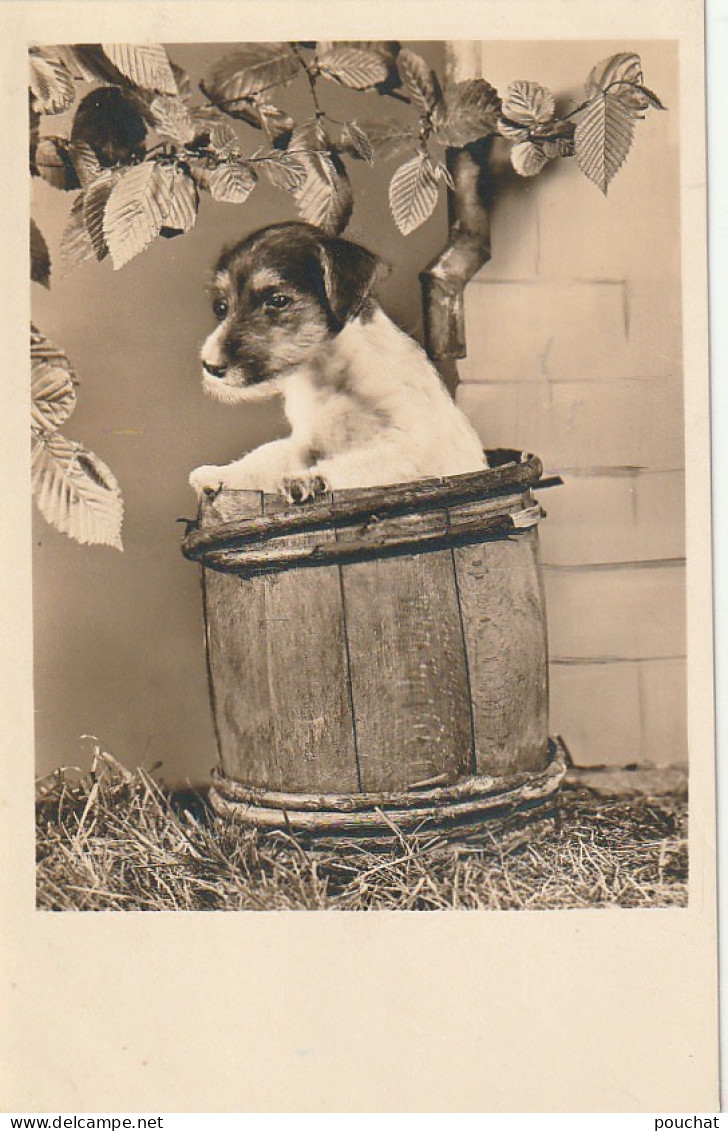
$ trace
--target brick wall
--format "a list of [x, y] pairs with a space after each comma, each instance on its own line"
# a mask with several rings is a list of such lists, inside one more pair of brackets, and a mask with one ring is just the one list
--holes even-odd
[[541, 494], [549, 518], [540, 526], [551, 646], [551, 729], [563, 735], [578, 763], [676, 762], [687, 758], [686, 728], [682, 366], [681, 361], [677, 51], [672, 43], [482, 44], [483, 75], [501, 90], [516, 77], [538, 81], [577, 104], [580, 85], [594, 63], [619, 50], [636, 50], [642, 55], [646, 81], [671, 110], [651, 113], [637, 128], [633, 151], [604, 199], [569, 160], [554, 164], [537, 179], [504, 178], [493, 213], [493, 258], [466, 292], [468, 356], [460, 365], [459, 402], [478, 428], [485, 446], [514, 446], [538, 453], [547, 470], [561, 472], [566, 485]]

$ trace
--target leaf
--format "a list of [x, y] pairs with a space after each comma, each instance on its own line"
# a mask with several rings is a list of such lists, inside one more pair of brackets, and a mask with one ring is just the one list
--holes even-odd
[[106, 169], [98, 179], [86, 188], [83, 194], [83, 221], [92, 245], [96, 259], [100, 261], [104, 259], [109, 251], [104, 232], [104, 218], [106, 206], [113, 190], [120, 179], [120, 174], [114, 171]]
[[352, 89], [361, 90], [369, 89], [386, 80], [390, 70], [381, 55], [361, 47], [339, 44], [326, 51], [314, 60], [318, 71], [326, 77]]
[[561, 136], [553, 138], [545, 139], [539, 142], [539, 144], [547, 158], [551, 159], [561, 157], [573, 157], [575, 150], [573, 137]]
[[296, 127], [293, 132], [287, 149], [288, 153], [328, 151], [331, 149], [331, 141], [322, 123], [316, 119], [311, 119]]
[[287, 113], [276, 106], [266, 102], [257, 102], [254, 107], [260, 118], [261, 125], [271, 144], [284, 149], [289, 141], [294, 129], [294, 121]]
[[349, 48], [359, 49], [378, 56], [386, 68], [386, 75], [384, 79], [377, 82], [375, 88], [379, 94], [388, 94], [402, 85], [400, 77], [397, 71], [396, 61], [400, 46], [399, 41], [320, 41], [310, 45], [315, 47], [319, 56], [334, 49]]
[[367, 134], [356, 121], [352, 120], [345, 125], [341, 132], [339, 142], [339, 148], [351, 151], [357, 156], [365, 160], [372, 165], [374, 161], [374, 148], [370, 139]]
[[307, 179], [308, 171], [303, 162], [296, 157], [285, 153], [279, 155], [271, 153], [267, 155], [262, 164], [263, 169], [273, 187], [290, 193], [294, 193], [303, 186]]
[[169, 181], [171, 202], [160, 231], [161, 235], [168, 238], [178, 235], [190, 230], [196, 222], [199, 204], [199, 195], [194, 181], [185, 167], [177, 165], [162, 167], [161, 172]]
[[167, 95], [159, 95], [152, 102], [150, 108], [156, 131], [162, 141], [167, 141], [180, 146], [184, 146], [192, 142], [195, 136], [195, 128], [191, 112], [180, 97]]
[[346, 227], [353, 209], [353, 196], [348, 176], [339, 158], [333, 154], [313, 154], [299, 155], [299, 160], [306, 170], [306, 178], [303, 184], [295, 190], [295, 198], [302, 219], [320, 228], [328, 234], [337, 235]]
[[96, 180], [102, 171], [102, 167], [96, 155], [90, 145], [82, 141], [71, 142], [68, 148], [68, 153], [81, 186], [84, 187]]
[[633, 140], [634, 118], [630, 110], [620, 98], [607, 94], [603, 94], [587, 107], [575, 130], [574, 138], [576, 159], [581, 169], [606, 195], [609, 183], [625, 160]]
[[218, 155], [227, 157], [231, 156], [235, 157], [241, 154], [240, 140], [236, 131], [224, 118], [212, 123], [209, 136], [209, 145]]
[[75, 145], [85, 144], [93, 151], [101, 165], [105, 167], [128, 163], [143, 156], [147, 129], [144, 120], [137, 107], [131, 104], [128, 92], [124, 92], [117, 87], [103, 87], [92, 91], [82, 100], [76, 112], [71, 132], [71, 143]]
[[97, 257], [94, 245], [84, 223], [85, 192], [81, 192], [77, 197], [74, 203], [62, 237], [61, 250], [62, 261], [66, 271], [88, 260]]
[[64, 353], [52, 344], [32, 326], [31, 328], [31, 429], [35, 432], [55, 431], [70, 415], [74, 408], [76, 400], [75, 387], [77, 379]]
[[210, 171], [208, 178], [209, 188], [212, 196], [216, 201], [234, 203], [243, 203], [252, 192], [257, 182], [255, 175], [249, 165], [236, 161], [232, 161], [220, 165], [216, 168]]
[[183, 101], [187, 101], [191, 96], [192, 90], [190, 77], [184, 69], [172, 61], [170, 64], [178, 94]]
[[98, 44], [76, 44], [74, 45], [64, 45], [59, 49], [68, 66], [77, 71], [85, 82], [98, 82], [115, 84], [124, 80], [124, 75], [111, 63]]
[[435, 209], [438, 198], [437, 174], [427, 154], [418, 154], [395, 170], [389, 186], [389, 202], [393, 217], [398, 228], [404, 235], [409, 234], [424, 223]]
[[496, 132], [501, 102], [497, 92], [490, 84], [481, 79], [474, 79], [449, 85], [444, 91], [442, 103], [436, 105], [433, 115], [433, 123], [438, 140], [445, 146], [461, 147]]
[[235, 104], [245, 100], [270, 88], [290, 81], [300, 69], [300, 60], [287, 43], [250, 43], [225, 56], [214, 64], [203, 84], [203, 90], [214, 103], [230, 113], [235, 110]]
[[599, 62], [591, 71], [585, 84], [585, 90], [588, 98], [592, 98], [602, 93], [607, 93], [611, 96], [620, 100], [633, 115], [646, 109], [649, 104], [649, 99], [641, 85], [643, 80], [642, 66], [640, 56], [634, 53], [620, 53]]
[[639, 84], [636, 89], [643, 94], [648, 101], [654, 108], [665, 111], [667, 109], [657, 95], [647, 87], [641, 84]]
[[53, 138], [41, 138], [38, 143], [35, 154], [35, 164], [41, 177], [54, 187], [66, 191], [77, 190], [81, 185], [69, 154], [67, 146], [60, 140]]
[[171, 206], [171, 191], [169, 182], [155, 162], [145, 162], [129, 170], [114, 188], [107, 202], [104, 219], [104, 233], [112, 258], [114, 269], [118, 269], [135, 257], [158, 235]]
[[123, 516], [123, 503], [118, 485], [110, 470], [92, 453], [79, 444], [66, 440], [58, 431], [48, 435], [34, 437], [31, 458], [31, 476], [33, 490], [39, 509], [48, 522], [61, 532], [84, 544], [104, 544], [122, 550], [121, 531]]
[[31, 362], [43, 361], [52, 363], [71, 370], [71, 366], [64, 352], [54, 345], [31, 323], [30, 346]]
[[548, 162], [548, 158], [542, 148], [527, 140], [516, 144], [512, 148], [510, 154], [512, 165], [516, 172], [523, 176], [533, 176], [539, 173]]
[[435, 73], [421, 56], [406, 48], [400, 51], [397, 57], [397, 66], [400, 74], [408, 90], [413, 102], [422, 113], [428, 113], [434, 109], [435, 105], [441, 101], [442, 95], [439, 82]]
[[411, 151], [417, 142], [417, 131], [405, 122], [394, 119], [383, 119], [376, 121], [369, 121], [359, 122], [358, 126], [365, 134], [373, 150], [375, 158], [382, 160], [389, 160]]
[[452, 176], [446, 164], [439, 162], [434, 166], [435, 174], [438, 180], [443, 180], [450, 190], [455, 191], [456, 186]]
[[75, 98], [75, 83], [72, 75], [58, 53], [51, 49], [43, 47], [32, 47], [29, 52], [29, 65], [30, 71], [29, 86], [34, 97], [33, 108], [41, 113], [54, 114], [62, 112], [69, 108]]
[[51, 263], [49, 251], [45, 240], [35, 221], [31, 217], [30, 224], [30, 244], [31, 280], [39, 283], [47, 288], [50, 288], [50, 279]]
[[159, 44], [101, 44], [102, 48], [106, 56], [122, 74], [143, 89], [153, 91], [163, 94], [176, 95], [178, 90], [174, 75], [164, 47]]
[[512, 122], [528, 126], [550, 122], [554, 117], [556, 108], [554, 94], [536, 82], [516, 81], [507, 88], [502, 105], [502, 116]]

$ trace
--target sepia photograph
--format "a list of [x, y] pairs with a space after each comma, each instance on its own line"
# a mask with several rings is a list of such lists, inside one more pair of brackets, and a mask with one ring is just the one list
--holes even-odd
[[52, 910], [435, 909], [683, 906], [688, 896], [684, 509], [677, 50], [673, 42], [295, 42], [223, 44], [87, 44], [31, 46], [29, 60], [31, 215], [35, 670], [38, 783], [38, 906]]
[[3, 4], [5, 223], [4, 569], [2, 935], [7, 956], [0, 1088], [12, 1112], [202, 1112], [712, 1112], [719, 1102], [710, 396], [703, 12], [699, 0], [491, 0], [483, 6], [284, 1]]

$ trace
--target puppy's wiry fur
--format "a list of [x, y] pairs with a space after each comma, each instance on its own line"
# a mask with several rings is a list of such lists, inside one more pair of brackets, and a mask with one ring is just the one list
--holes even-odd
[[209, 394], [231, 405], [253, 401], [281, 393], [291, 428], [290, 437], [263, 445], [227, 466], [203, 466], [193, 470], [189, 481], [198, 493], [223, 486], [284, 493], [291, 501], [302, 501], [322, 491], [370, 486], [470, 472], [486, 466], [481, 445], [473, 428], [455, 406], [422, 349], [391, 322], [371, 297], [380, 270], [379, 260], [357, 244], [324, 235], [308, 225], [293, 223], [262, 229], [223, 254], [216, 269], [213, 306], [220, 323], [202, 346], [203, 386]]

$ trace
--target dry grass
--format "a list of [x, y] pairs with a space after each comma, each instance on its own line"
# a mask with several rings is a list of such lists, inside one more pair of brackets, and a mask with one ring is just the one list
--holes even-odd
[[686, 906], [687, 900], [687, 820], [684, 800], [679, 797], [599, 799], [583, 790], [564, 789], [556, 816], [501, 835], [483, 834], [478, 842], [448, 843], [442, 837], [393, 835], [391, 849], [376, 852], [347, 840], [334, 850], [310, 851], [288, 835], [247, 831], [212, 814], [201, 795], [167, 795], [144, 770], [130, 772], [98, 749], [91, 772], [85, 776], [62, 770], [42, 781], [37, 811], [37, 907], [48, 910], [334, 910], [557, 909], [601, 906], [640, 907]]

